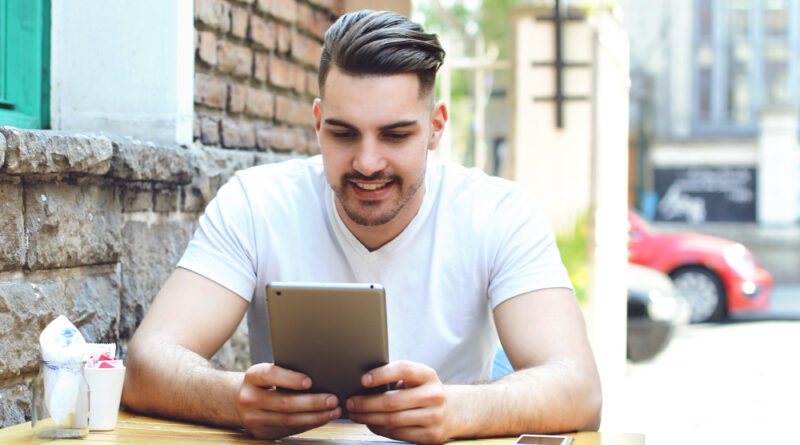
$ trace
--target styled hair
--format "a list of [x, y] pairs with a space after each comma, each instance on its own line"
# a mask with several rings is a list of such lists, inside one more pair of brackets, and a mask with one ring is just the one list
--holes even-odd
[[445, 52], [435, 34], [427, 33], [421, 25], [399, 14], [387, 11], [360, 10], [343, 15], [326, 31], [322, 48], [318, 78], [320, 92], [324, 95], [324, 84], [332, 64], [348, 75], [387, 75], [409, 73], [414, 73], [418, 76], [420, 88], [419, 92], [420, 98], [430, 92], [434, 86], [436, 73], [443, 63]]

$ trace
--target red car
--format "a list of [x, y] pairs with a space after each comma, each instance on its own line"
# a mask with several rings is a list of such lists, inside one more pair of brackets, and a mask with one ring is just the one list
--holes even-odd
[[772, 278], [769, 272], [760, 267], [752, 253], [741, 244], [726, 239], [694, 233], [669, 234], [656, 232], [636, 213], [629, 211], [629, 262], [650, 267], [669, 275], [672, 279], [678, 295], [687, 299], [691, 306], [691, 322], [718, 321], [729, 315], [747, 311], [763, 309], [767, 306], [772, 288]]

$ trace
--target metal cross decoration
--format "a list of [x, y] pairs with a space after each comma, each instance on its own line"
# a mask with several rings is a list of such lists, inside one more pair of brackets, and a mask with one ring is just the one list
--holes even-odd
[[533, 98], [536, 101], [554, 101], [556, 110], [556, 126], [560, 129], [564, 128], [563, 121], [563, 104], [565, 100], [576, 101], [584, 101], [589, 99], [588, 96], [565, 96], [563, 90], [563, 70], [566, 68], [589, 68], [591, 63], [585, 62], [565, 62], [562, 53], [563, 23], [567, 21], [581, 21], [585, 18], [581, 15], [572, 15], [568, 12], [562, 16], [560, 5], [560, 0], [555, 0], [553, 16], [537, 17], [536, 21], [552, 21], [554, 25], [555, 60], [551, 62], [533, 62], [533, 67], [554, 67], [555, 79], [555, 92], [554, 96], [542, 96]]

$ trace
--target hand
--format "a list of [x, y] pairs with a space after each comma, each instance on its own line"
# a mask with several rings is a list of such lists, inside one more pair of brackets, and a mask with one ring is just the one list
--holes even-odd
[[259, 439], [275, 439], [299, 433], [325, 424], [341, 415], [337, 397], [331, 394], [292, 393], [275, 388], [278, 387], [299, 390], [311, 388], [311, 381], [309, 376], [267, 363], [252, 365], [247, 371], [237, 397], [237, 410], [241, 423], [250, 434]]
[[416, 443], [442, 443], [452, 436], [452, 422], [449, 417], [447, 393], [435, 370], [422, 364], [405, 361], [397, 361], [370, 371], [362, 377], [362, 384], [368, 388], [392, 383], [394, 389], [380, 394], [350, 397], [346, 403], [350, 419], [367, 425], [374, 433], [394, 439]]

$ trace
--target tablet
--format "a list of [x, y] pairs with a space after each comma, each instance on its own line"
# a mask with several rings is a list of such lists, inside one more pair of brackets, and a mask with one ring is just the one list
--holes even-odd
[[332, 393], [337, 395], [344, 414], [346, 399], [354, 395], [369, 394], [386, 391], [388, 387], [367, 388], [361, 385], [361, 377], [368, 371], [389, 362], [384, 288], [377, 284], [306, 283], [270, 282], [267, 286], [266, 291], [273, 356], [276, 365], [306, 374], [312, 379], [312, 387], [307, 391], [315, 393]]

